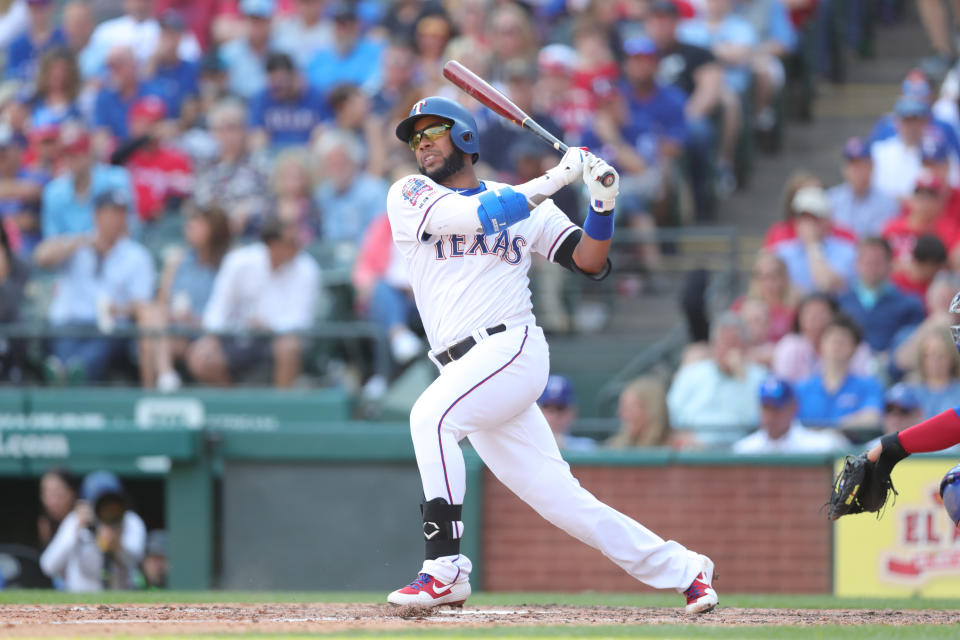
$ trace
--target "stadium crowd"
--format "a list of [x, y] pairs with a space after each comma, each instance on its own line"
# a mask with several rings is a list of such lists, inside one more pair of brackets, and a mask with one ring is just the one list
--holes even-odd
[[[578, 1], [522, 2], [491, 0], [412, 1], [238, 0], [114, 0], [109, 2], [13, 0], [0, 17], [0, 49], [7, 53], [0, 95], [0, 285], [4, 292], [0, 318], [7, 326], [0, 347], [0, 372], [8, 380], [69, 384], [138, 379], [145, 387], [174, 390], [186, 380], [215, 386], [235, 383], [267, 360], [276, 387], [301, 382], [311, 326], [330, 315], [321, 290], [341, 281], [350, 290], [346, 311], [334, 319], [369, 319], [385, 334], [394, 365], [402, 365], [424, 352], [401, 261], [391, 247], [383, 203], [390, 180], [416, 170], [392, 126], [424, 95], [439, 93], [468, 101], [481, 126], [483, 172], [509, 182], [524, 180], [556, 161], [549, 149], [524, 138], [442, 80], [440, 70], [446, 59], [462, 59], [568, 143], [589, 146], [619, 167], [624, 176], [618, 219], [627, 227], [641, 230], [715, 218], [716, 204], [746, 178], [755, 137], [772, 139], [782, 125], [785, 79], [830, 64], [806, 53], [829, 48], [814, 26], [833, 10], [831, 0]], [[580, 193], [557, 194], [576, 212]], [[33, 340], [15, 336], [26, 325]]]
[[732, 447], [735, 452], [816, 451], [844, 449], [878, 434], [898, 430], [960, 404], [960, 359], [950, 331], [959, 319], [947, 310], [960, 288], [958, 256], [960, 209], [956, 68], [949, 72], [938, 92], [935, 79], [918, 67], [905, 74], [901, 95], [869, 133], [846, 140], [838, 164], [840, 182], [831, 187], [810, 171], [798, 170], [784, 186], [782, 218], [770, 226], [753, 266], [746, 292], [710, 322], [708, 335], [701, 326], [707, 313], [701, 287], [686, 308], [695, 338], [665, 393], [645, 400], [660, 416], [664, 399], [668, 415], [662, 426], [648, 419], [645, 429], [663, 434], [658, 443], [681, 448]]
[[[400, 367], [425, 352], [401, 259], [392, 246], [383, 200], [392, 179], [416, 170], [392, 128], [418, 98], [437, 93], [465, 100], [479, 121], [483, 172], [508, 182], [525, 181], [556, 161], [549, 149], [530, 141], [443, 81], [440, 70], [446, 59], [462, 59], [569, 144], [589, 146], [623, 171], [618, 223], [646, 234], [658, 227], [715, 220], [717, 204], [747, 179], [754, 145], [775, 151], [789, 104], [808, 114], [813, 75], [837, 76], [834, 37], [864, 47], [862, 2], [815, 0], [374, 1], [276, 0], [126, 0], [110, 2], [14, 0], [0, 18], [0, 46], [6, 53], [0, 100], [0, 319], [8, 329], [0, 341], [0, 373], [6, 380], [72, 384], [137, 379], [144, 387], [172, 391], [184, 383], [230, 386], [270, 362], [268, 376], [278, 388], [302, 383], [312, 327], [325, 318], [324, 289], [341, 277], [350, 294], [343, 319], [369, 319], [386, 337], [392, 363]], [[945, 301], [955, 291], [960, 227], [960, 117], [956, 70], [943, 81], [929, 70], [913, 69], [903, 79], [903, 94], [873, 129], [843, 146], [842, 182], [828, 189], [818, 176], [799, 170], [784, 188], [783, 218], [771, 225], [745, 295], [714, 320], [708, 341], [690, 346], [667, 391], [650, 381], [628, 386], [619, 413], [658, 415], [660, 435], [643, 437], [628, 417], [614, 442], [711, 446], [771, 420], [766, 408], [781, 410], [788, 425], [860, 427], [882, 422], [885, 386], [916, 379], [907, 394], [929, 414], [956, 401], [959, 364], [947, 349]], [[16, 335], [23, 326], [45, 326], [40, 342]], [[827, 28], [844, 11], [848, 32], [839, 36]], [[576, 213], [582, 193], [557, 194]], [[882, 2], [882, 16], [894, 20], [898, 2]], [[643, 252], [644, 268], [655, 268], [655, 252]]]

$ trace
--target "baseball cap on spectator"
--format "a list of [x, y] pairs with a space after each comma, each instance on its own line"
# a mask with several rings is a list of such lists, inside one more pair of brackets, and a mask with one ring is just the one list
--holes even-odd
[[240, 5], [240, 10], [243, 15], [262, 18], [269, 18], [273, 15], [275, 8], [274, 0], [241, 0]]
[[183, 32], [186, 28], [186, 23], [181, 13], [173, 9], [166, 9], [158, 16], [158, 22], [161, 28]]
[[576, 52], [572, 47], [562, 44], [551, 44], [542, 48], [539, 53], [537, 59], [538, 65], [541, 71], [547, 73], [571, 73], [575, 68], [578, 61], [578, 56]]
[[942, 180], [932, 171], [923, 171], [917, 176], [915, 184], [914, 193], [924, 191], [935, 192], [939, 192], [943, 185]]
[[108, 497], [113, 497], [125, 502], [126, 498], [122, 484], [115, 474], [109, 471], [102, 470], [91, 472], [85, 476], [82, 482], [79, 494], [81, 499], [88, 501], [95, 509], [102, 500]]
[[829, 218], [831, 213], [831, 205], [825, 191], [820, 186], [806, 186], [797, 190], [791, 202], [791, 207], [794, 212], [798, 214], [805, 213], [810, 214], [819, 218]]
[[949, 161], [950, 149], [944, 140], [939, 137], [931, 136], [925, 136], [921, 143], [921, 158], [924, 163], [945, 163]]
[[909, 71], [906, 75], [902, 83], [901, 91], [903, 96], [925, 100], [929, 97], [931, 90], [930, 84], [926, 76], [922, 70], [916, 68]]
[[851, 161], [871, 158], [870, 147], [861, 137], [850, 137], [844, 145], [843, 152], [844, 160]]
[[695, 18], [696, 12], [692, 3], [687, 0], [655, 0], [649, 10], [651, 14], [665, 15], [685, 19]]
[[658, 53], [656, 45], [653, 40], [648, 37], [643, 35], [639, 35], [626, 39], [623, 45], [623, 51], [625, 55], [630, 56], [638, 55], [641, 56], [656, 56]]
[[901, 382], [893, 385], [886, 392], [884, 398], [885, 410], [898, 409], [905, 412], [911, 411], [920, 407], [920, 404], [913, 390], [906, 384]]
[[144, 96], [136, 101], [130, 108], [129, 116], [129, 120], [142, 119], [154, 122], [162, 121], [166, 116], [166, 106], [163, 100], [156, 96]]
[[331, 18], [336, 22], [342, 23], [356, 21], [358, 18], [356, 10], [352, 3], [346, 2], [338, 2], [331, 8], [330, 13]]
[[295, 67], [292, 58], [285, 53], [279, 52], [273, 52], [268, 55], [266, 62], [266, 69], [267, 73], [277, 70], [295, 71]]
[[679, 13], [678, 5], [671, 0], [655, 0], [650, 7], [649, 11], [652, 13], [664, 15], [678, 16]]
[[762, 405], [775, 408], [782, 408], [791, 402], [794, 397], [794, 392], [790, 384], [786, 381], [780, 378], [773, 376], [768, 376], [759, 387], [759, 398]]
[[122, 191], [114, 189], [110, 189], [97, 194], [94, 199], [94, 207], [98, 210], [102, 208], [110, 207], [126, 209], [129, 203], [127, 195]]
[[903, 96], [896, 101], [894, 110], [897, 116], [903, 118], [914, 118], [927, 117], [929, 114], [929, 105], [923, 100], [917, 97]]
[[555, 374], [549, 376], [544, 391], [538, 401], [538, 405], [562, 408], [566, 408], [576, 404], [574, 391], [572, 383], [566, 376]]
[[88, 153], [90, 149], [90, 135], [83, 126], [75, 122], [70, 122], [59, 128], [63, 153], [70, 154]]

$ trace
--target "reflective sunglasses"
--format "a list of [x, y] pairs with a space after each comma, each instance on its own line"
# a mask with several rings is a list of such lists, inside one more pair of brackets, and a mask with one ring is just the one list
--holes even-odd
[[420, 145], [422, 138], [425, 137], [430, 141], [435, 141], [447, 134], [452, 127], [448, 122], [443, 124], [433, 125], [413, 133], [409, 141], [410, 149], [415, 152]]

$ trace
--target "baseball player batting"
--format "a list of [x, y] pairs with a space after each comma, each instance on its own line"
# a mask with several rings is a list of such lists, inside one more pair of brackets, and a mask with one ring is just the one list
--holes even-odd
[[[549, 369], [549, 348], [532, 312], [528, 275], [533, 251], [574, 272], [599, 281], [610, 272], [609, 251], [619, 179], [607, 163], [582, 149], [570, 148], [557, 166], [536, 179], [516, 187], [477, 178], [473, 165], [479, 158], [478, 129], [473, 117], [462, 105], [442, 97], [429, 97], [417, 102], [395, 132], [414, 151], [421, 174], [404, 177], [390, 187], [386, 206], [395, 242], [406, 260], [412, 287], [439, 375], [417, 400], [410, 414], [411, 432], [425, 500], [421, 506], [426, 557], [415, 581], [389, 594], [388, 602], [399, 605], [462, 605], [470, 594], [471, 560], [460, 552], [460, 541], [467, 533], [461, 518], [466, 469], [458, 442], [465, 436], [493, 474], [542, 516], [571, 535], [596, 548], [637, 579], [656, 588], [671, 588], [685, 594], [687, 613], [709, 612], [718, 602], [712, 561], [656, 534], [602, 502], [581, 487], [562, 458], [549, 426], [536, 403], [545, 386]], [[581, 230], [548, 198], [562, 187], [583, 180], [589, 192], [591, 207]], [[597, 178], [612, 172], [615, 178], [605, 187]]]

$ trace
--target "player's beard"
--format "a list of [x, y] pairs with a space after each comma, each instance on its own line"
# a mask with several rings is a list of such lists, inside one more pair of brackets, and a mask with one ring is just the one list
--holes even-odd
[[442, 184], [444, 180], [449, 178], [464, 168], [465, 164], [463, 154], [455, 151], [445, 157], [442, 165], [432, 172], [427, 171], [422, 165], [418, 165], [421, 173], [435, 182]]

